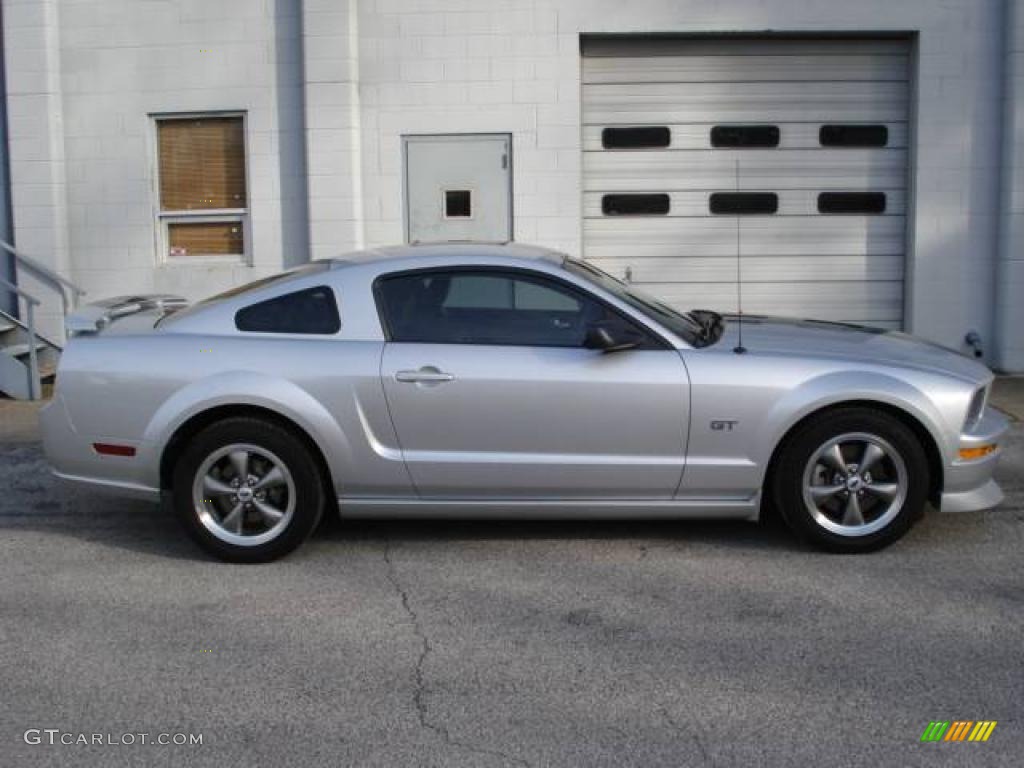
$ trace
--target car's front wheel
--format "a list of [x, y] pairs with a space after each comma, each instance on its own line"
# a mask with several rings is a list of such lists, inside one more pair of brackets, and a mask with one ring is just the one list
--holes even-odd
[[822, 548], [842, 552], [862, 552], [881, 548], [900, 538], [923, 513], [929, 489], [929, 466], [924, 449], [914, 432], [898, 419], [886, 413], [866, 408], [853, 407], [831, 410], [799, 427], [784, 446], [773, 485], [776, 505], [789, 527], [802, 538]]
[[194, 437], [175, 465], [172, 489], [174, 510], [190, 535], [205, 549], [219, 558], [234, 562], [265, 562], [281, 557], [299, 546], [316, 527], [324, 506], [323, 484], [314, 457], [298, 437], [275, 423], [253, 418], [237, 417], [213, 423]]

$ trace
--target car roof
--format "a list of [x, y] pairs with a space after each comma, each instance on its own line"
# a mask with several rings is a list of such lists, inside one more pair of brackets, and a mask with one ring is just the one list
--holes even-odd
[[565, 254], [546, 248], [514, 243], [459, 242], [399, 245], [369, 249], [348, 254], [330, 260], [333, 269], [349, 266], [404, 261], [411, 259], [441, 259], [466, 260], [472, 263], [493, 259], [532, 262], [543, 261], [560, 266], [566, 259]]

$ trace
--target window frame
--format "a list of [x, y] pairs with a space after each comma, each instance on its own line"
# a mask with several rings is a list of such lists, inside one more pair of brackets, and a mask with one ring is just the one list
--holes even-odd
[[675, 350], [674, 346], [657, 332], [603, 298], [570, 281], [546, 272], [517, 267], [482, 265], [453, 265], [402, 269], [377, 275], [372, 282], [372, 292], [379, 323], [386, 343], [403, 344], [426, 344], [452, 346], [504, 347], [530, 349], [572, 349], [587, 350], [582, 346], [568, 346], [552, 344], [532, 345], [493, 342], [484, 344], [473, 342], [441, 341], [398, 341], [394, 339], [392, 330], [389, 326], [381, 289], [383, 283], [389, 279], [426, 274], [484, 273], [491, 275], [514, 277], [525, 277], [543, 283], [550, 283], [582, 301], [594, 301], [620, 319], [624, 324], [637, 330], [647, 341], [638, 349], [651, 351], [664, 350]]
[[[240, 266], [252, 266], [250, 141], [247, 110], [209, 110], [203, 111], [149, 113], [151, 128], [150, 132], [152, 173], [153, 209], [155, 236], [156, 260], [159, 265], [170, 266], [180, 266], [210, 264], [224, 264]], [[239, 208], [202, 209], [184, 210], [166, 209], [162, 208], [159, 145], [159, 123], [165, 121], [199, 119], [227, 118], [240, 118], [242, 125], [246, 206]], [[242, 254], [200, 254], [193, 256], [171, 256], [170, 250], [169, 224], [208, 223], [237, 223], [242, 226]]]
[[[474, 221], [476, 218], [476, 211], [477, 207], [476, 202], [477, 195], [475, 186], [464, 186], [460, 187], [442, 187], [441, 195], [442, 221]], [[461, 216], [457, 215], [453, 216], [448, 214], [448, 193], [459, 193], [466, 192], [469, 197], [469, 214], [465, 216]]]

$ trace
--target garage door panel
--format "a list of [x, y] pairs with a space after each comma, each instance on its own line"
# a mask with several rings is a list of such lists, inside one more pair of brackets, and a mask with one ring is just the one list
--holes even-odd
[[[670, 201], [668, 217], [714, 216], [709, 208], [710, 191], [668, 191]], [[811, 190], [786, 190], [778, 193], [779, 205], [777, 216], [818, 216], [818, 197], [822, 188]], [[873, 187], [870, 191], [884, 194], [886, 198], [885, 216], [904, 216], [906, 191]], [[585, 218], [603, 218], [602, 201], [607, 191], [584, 192], [583, 199], [583, 214]]]
[[[735, 308], [737, 251], [742, 254], [745, 311], [898, 326], [901, 322], [906, 239], [910, 49], [906, 40], [801, 39], [737, 37], [705, 39], [636, 36], [583, 40], [583, 250], [585, 257], [680, 307]], [[710, 134], [714, 125], [768, 125], [778, 128], [778, 146], [712, 147]], [[602, 131], [614, 126], [665, 127], [670, 135], [668, 147], [603, 148]], [[616, 193], [667, 194], [669, 211], [629, 215], [625, 200], [602, 211], [603, 195]], [[755, 199], [731, 201], [742, 214], [711, 214], [710, 194], [738, 191], [777, 194], [778, 208], [772, 214]], [[821, 145], [823, 125], [886, 126], [886, 135], [843, 128], [829, 133], [835, 146]], [[819, 211], [819, 197], [823, 192], [872, 193], [871, 197], [830, 199], [831, 210]], [[756, 142], [765, 132], [731, 132], [738, 140]]]
[[795, 150], [718, 150], [703, 152], [617, 152], [583, 153], [584, 191], [735, 190], [736, 165], [739, 161], [739, 189], [752, 190], [807, 189], [832, 190], [857, 189], [902, 189], [906, 183], [906, 150], [842, 149], [810, 152]]
[[[740, 261], [744, 284], [760, 283], [819, 282], [825, 277], [836, 282], [859, 281], [900, 281], [904, 275], [904, 261], [901, 255], [839, 255], [826, 257], [816, 254], [812, 256], [743, 256]], [[631, 258], [596, 258], [590, 260], [599, 268], [615, 276], [637, 284], [678, 283], [733, 283], [737, 275], [737, 261], [733, 255], [713, 257], [680, 255], [675, 257]]]
[[907, 96], [905, 84], [889, 82], [796, 82], [741, 83], [701, 83], [601, 84], [584, 86], [583, 124], [652, 123], [733, 120], [756, 122], [769, 121], [902, 120], [907, 114]]
[[675, 56], [604, 58], [584, 59], [583, 84], [620, 83], [668, 83], [791, 81], [902, 81], [908, 79], [909, 59], [906, 54], [883, 55], [862, 54], [840, 55], [759, 55], [726, 54], [717, 56]]
[[821, 105], [773, 102], [759, 105], [748, 102], [723, 101], [718, 103], [694, 104], [649, 104], [616, 108], [597, 106], [583, 109], [583, 124], [604, 126], [645, 124], [662, 125], [679, 122], [752, 123], [775, 123], [790, 120], [825, 123], [878, 122], [900, 121], [906, 117], [906, 105], [878, 103]]
[[[710, 135], [715, 123], [674, 123], [666, 126], [670, 129], [671, 145], [659, 151], [712, 150]], [[775, 124], [780, 130], [780, 141], [778, 149], [829, 150], [822, 148], [819, 139], [821, 122], [802, 123], [780, 122]], [[602, 132], [606, 126], [602, 125], [589, 125], [583, 127], [583, 146], [585, 151], [611, 152], [615, 151], [645, 153], [651, 150], [617, 150], [605, 149], [602, 144]], [[907, 123], [891, 121], [882, 123], [888, 130], [887, 148], [902, 149], [907, 147]]]
[[582, 48], [585, 60], [609, 57], [614, 58], [676, 56], [710, 57], [740, 55], [844, 56], [849, 55], [907, 55], [906, 40], [878, 38], [819, 38], [770, 36], [772, 37], [712, 37], [706, 38], [632, 37], [616, 36], [589, 36], [584, 39]]
[[[781, 256], [786, 255], [903, 254], [905, 223], [903, 217], [822, 216], [818, 217], [753, 217], [741, 219], [739, 228], [741, 253], [745, 255]], [[736, 255], [736, 217], [719, 216], [704, 218], [611, 217], [584, 220], [583, 231], [588, 257], [672, 256], [680, 254], [709, 255]]]
[[[760, 314], [873, 324], [878, 322], [899, 323], [902, 312], [902, 283], [898, 281], [851, 282], [824, 281], [803, 283], [777, 283], [743, 284], [743, 311], [748, 314]], [[737, 312], [737, 295], [734, 285], [714, 284], [652, 283], [637, 286], [669, 304], [685, 309], [704, 308], [726, 313]]]

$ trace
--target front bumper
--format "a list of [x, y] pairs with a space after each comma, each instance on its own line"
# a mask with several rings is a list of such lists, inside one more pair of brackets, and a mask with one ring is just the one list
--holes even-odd
[[956, 459], [945, 467], [944, 482], [939, 507], [942, 512], [964, 512], [988, 509], [998, 505], [1004, 498], [1003, 492], [992, 477], [1002, 451], [1002, 440], [1009, 427], [1008, 420], [1000, 413], [989, 406], [976, 425], [960, 436], [958, 449], [970, 449], [992, 444], [998, 445], [996, 450], [979, 459], [965, 460]]

